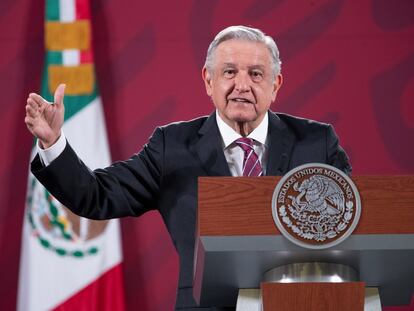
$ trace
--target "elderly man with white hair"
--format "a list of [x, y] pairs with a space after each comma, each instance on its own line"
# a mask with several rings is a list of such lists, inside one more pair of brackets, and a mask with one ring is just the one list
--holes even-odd
[[176, 306], [176, 310], [219, 310], [221, 306], [198, 308], [192, 296], [193, 260], [197, 203], [197, 177], [202, 176], [263, 176], [282, 175], [293, 168], [306, 163], [315, 162], [330, 164], [349, 174], [351, 169], [347, 155], [339, 145], [337, 137], [331, 125], [270, 111], [270, 106], [275, 100], [282, 83], [281, 66], [278, 49], [274, 40], [258, 29], [242, 26], [231, 26], [219, 32], [209, 46], [202, 74], [207, 93], [216, 108], [210, 116], [204, 116], [190, 121], [178, 122], [156, 128], [152, 136], [142, 150], [127, 160], [115, 163], [109, 167], [90, 171], [77, 156], [61, 130], [64, 118], [64, 85], [60, 85], [55, 92], [55, 103], [49, 103], [33, 92], [27, 100], [25, 121], [30, 132], [38, 138], [38, 153], [32, 163], [31, 169], [40, 182], [62, 203], [78, 215], [93, 219], [104, 219], [140, 215], [152, 209], [159, 210], [180, 258], [180, 270]]

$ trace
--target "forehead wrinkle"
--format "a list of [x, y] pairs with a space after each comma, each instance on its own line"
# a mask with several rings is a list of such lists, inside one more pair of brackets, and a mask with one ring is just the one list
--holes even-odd
[[263, 71], [265, 71], [266, 67], [265, 65], [261, 64], [254, 64], [256, 65], [251, 65], [247, 67], [250, 69], [259, 69]]

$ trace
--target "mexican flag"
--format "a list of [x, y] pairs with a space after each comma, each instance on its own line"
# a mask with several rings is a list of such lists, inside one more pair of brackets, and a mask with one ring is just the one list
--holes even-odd
[[[61, 204], [29, 173], [25, 216], [23, 231], [19, 281], [18, 310], [125, 310], [124, 293], [121, 266], [122, 258], [118, 220], [104, 221], [94, 221], [78, 217]], [[44, 98], [52, 102], [54, 91], [60, 82], [66, 84], [64, 133], [81, 159], [92, 169], [109, 165], [110, 158], [101, 100], [98, 93], [93, 60], [89, 0], [46, 0], [45, 27], [45, 61], [41, 93]], [[36, 153], [35, 144], [32, 150], [32, 159]]]

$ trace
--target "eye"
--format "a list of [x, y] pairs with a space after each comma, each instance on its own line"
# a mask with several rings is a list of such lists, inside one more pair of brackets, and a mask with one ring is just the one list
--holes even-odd
[[262, 71], [258, 70], [252, 70], [250, 73], [251, 76], [253, 81], [260, 81], [262, 80], [264, 75]]
[[235, 76], [236, 72], [236, 70], [234, 69], [228, 68], [230, 69], [225, 69], [223, 72], [225, 78], [233, 78]]

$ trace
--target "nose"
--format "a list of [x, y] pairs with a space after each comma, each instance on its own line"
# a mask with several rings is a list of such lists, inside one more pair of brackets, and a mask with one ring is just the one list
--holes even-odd
[[235, 90], [241, 93], [249, 92], [251, 88], [250, 87], [250, 77], [248, 74], [241, 71], [242, 72], [238, 72], [235, 78]]

